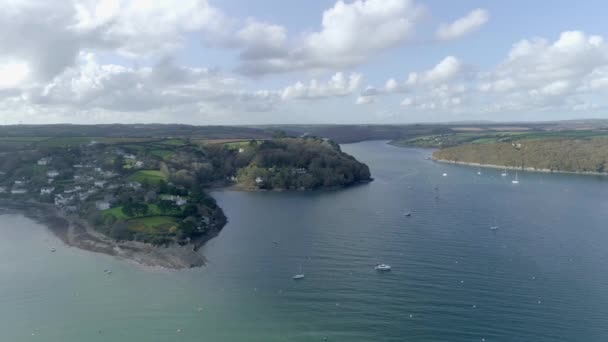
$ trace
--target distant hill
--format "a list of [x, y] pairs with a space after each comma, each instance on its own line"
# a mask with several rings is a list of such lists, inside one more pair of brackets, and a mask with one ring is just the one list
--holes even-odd
[[475, 143], [467, 143], [438, 150], [433, 153], [433, 158], [437, 160], [488, 165], [503, 166], [512, 168], [531, 169], [549, 171], [595, 173], [606, 174], [608, 170], [608, 135], [595, 132], [578, 132], [578, 136], [569, 135], [557, 136], [558, 134], [544, 136], [540, 135], [534, 138], [527, 138], [518, 136], [512, 137], [507, 141], [494, 141]]

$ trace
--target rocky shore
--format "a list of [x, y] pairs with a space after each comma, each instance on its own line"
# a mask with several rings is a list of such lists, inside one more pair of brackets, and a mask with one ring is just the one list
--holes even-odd
[[0, 214], [16, 213], [21, 214], [46, 226], [60, 239], [67, 245], [98, 253], [102, 253], [110, 255], [145, 266], [173, 269], [181, 269], [204, 266], [205, 258], [198, 251], [203, 244], [218, 234], [216, 233], [206, 235], [185, 245], [172, 244], [168, 246], [154, 246], [150, 244], [133, 241], [116, 241], [96, 231], [85, 221], [75, 216], [64, 213], [51, 204], [46, 204], [33, 201], [19, 202], [0, 200]]

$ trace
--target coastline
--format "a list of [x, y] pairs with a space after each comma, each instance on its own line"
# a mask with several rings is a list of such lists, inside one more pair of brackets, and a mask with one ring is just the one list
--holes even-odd
[[456, 161], [436, 158], [433, 155], [432, 160], [437, 162], [444, 163], [462, 165], [480, 167], [498, 169], [503, 169], [534, 172], [568, 174], [583, 175], [608, 176], [608, 172], [606, 173], [595, 172], [587, 171], [584, 172], [580, 171], [563, 171], [559, 170], [543, 169], [531, 167], [518, 167], [499, 165], [491, 164], [487, 164], [468, 162]]
[[130, 262], [149, 267], [156, 267], [175, 270], [205, 266], [206, 260], [198, 251], [205, 243], [218, 235], [218, 231], [207, 234], [185, 245], [172, 244], [168, 246], [155, 246], [145, 243], [133, 241], [116, 241], [96, 231], [85, 221], [72, 215], [65, 214], [52, 205], [33, 201], [19, 202], [0, 200], [0, 214], [20, 214], [45, 226], [66, 245], [97, 253], [111, 255]]

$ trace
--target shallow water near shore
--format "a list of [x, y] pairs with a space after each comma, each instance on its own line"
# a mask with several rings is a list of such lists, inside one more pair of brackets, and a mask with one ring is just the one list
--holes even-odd
[[[349, 341], [605, 341], [608, 333], [608, 178], [603, 177], [519, 172], [520, 185], [511, 185], [511, 176], [500, 177], [501, 170], [483, 169], [480, 176], [473, 167], [436, 163], [426, 159], [430, 150], [398, 148], [379, 141], [345, 145], [342, 149], [368, 164], [376, 181], [339, 191], [315, 192], [254, 192], [220, 191], [213, 193], [230, 221], [221, 233], [200, 250], [210, 262], [205, 268], [177, 271], [150, 269], [107, 256], [66, 247], [43, 226], [16, 214], [0, 215], [0, 341], [37, 341], [54, 342], [99, 341], [306, 341]], [[381, 261], [394, 267], [390, 273], [377, 273], [372, 267]], [[300, 281], [290, 279], [302, 266], [306, 278]]]

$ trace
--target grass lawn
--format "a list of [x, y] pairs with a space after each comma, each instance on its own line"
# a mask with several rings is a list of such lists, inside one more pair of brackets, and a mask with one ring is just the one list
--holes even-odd
[[149, 217], [136, 219], [129, 221], [129, 230], [136, 232], [143, 233], [151, 235], [156, 235], [160, 234], [164, 235], [173, 233], [177, 226], [177, 222], [176, 218], [169, 216], [151, 216]]
[[174, 153], [173, 151], [160, 149], [155, 149], [149, 151], [151, 155], [158, 157], [164, 160], [170, 159], [173, 155]]
[[163, 145], [174, 146], [182, 146], [186, 145], [186, 142], [184, 140], [178, 139], [168, 139], [160, 142], [159, 143]]
[[[117, 219], [127, 220], [140, 219], [140, 217], [130, 217], [124, 214], [122, 210], [122, 206], [118, 206], [102, 211], [103, 215], [107, 216], [109, 215], [113, 216]], [[148, 207], [148, 211], [144, 217], [155, 216], [164, 216], [179, 215], [181, 211], [169, 212], [161, 212], [157, 205], [151, 203]]]
[[136, 172], [128, 178], [130, 180], [142, 183], [142, 182], [157, 183], [163, 180], [166, 180], [166, 176], [160, 171], [156, 170], [142, 170]]

